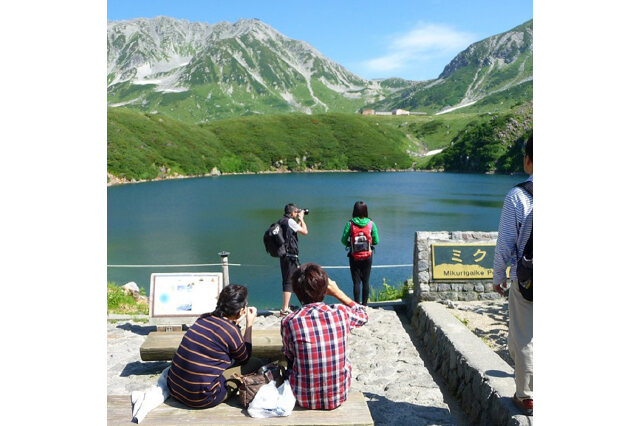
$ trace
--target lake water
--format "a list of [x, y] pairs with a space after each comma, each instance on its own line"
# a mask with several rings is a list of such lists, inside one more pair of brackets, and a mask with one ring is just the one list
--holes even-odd
[[[412, 264], [415, 231], [497, 231], [504, 194], [525, 177], [520, 176], [409, 172], [383, 172], [378, 173], [309, 173], [223, 176], [163, 181], [110, 187], [107, 191], [108, 209], [107, 264], [112, 265], [163, 265], [220, 263], [219, 251], [230, 251], [229, 261], [245, 266], [230, 266], [230, 282], [247, 285], [250, 292], [250, 303], [260, 309], [280, 307], [281, 301], [281, 279], [278, 259], [270, 257], [263, 248], [262, 236], [267, 227], [282, 216], [283, 206], [290, 202], [311, 210], [305, 219], [310, 235], [299, 235], [300, 263], [312, 261], [327, 266], [348, 266], [348, 259], [340, 240], [344, 226], [350, 218], [354, 202], [360, 200], [367, 202], [370, 216], [379, 228], [380, 242], [374, 254], [374, 265]], [[107, 268], [107, 280], [122, 284], [133, 280], [148, 293], [151, 272], [220, 272], [220, 266], [198, 267]], [[384, 278], [394, 286], [412, 276], [412, 267], [372, 269], [371, 285], [380, 289]], [[352, 296], [352, 285], [348, 269], [327, 269], [329, 274], [348, 295]], [[294, 294], [291, 304], [300, 304]]]

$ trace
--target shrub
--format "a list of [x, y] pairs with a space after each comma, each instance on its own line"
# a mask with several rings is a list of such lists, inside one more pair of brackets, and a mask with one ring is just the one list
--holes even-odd
[[399, 283], [397, 286], [393, 286], [387, 283], [386, 278], [383, 278], [382, 289], [378, 291], [375, 290], [375, 288], [371, 288], [369, 297], [369, 301], [372, 302], [389, 301], [394, 300], [401, 299], [407, 296], [409, 291], [407, 281], [403, 284]]
[[[125, 294], [125, 293], [121, 286], [111, 282], [107, 282], [107, 309], [108, 313], [133, 314], [148, 314], [149, 310], [149, 307], [147, 303], [139, 303], [133, 296]], [[141, 295], [144, 295], [144, 289], [141, 289]]]

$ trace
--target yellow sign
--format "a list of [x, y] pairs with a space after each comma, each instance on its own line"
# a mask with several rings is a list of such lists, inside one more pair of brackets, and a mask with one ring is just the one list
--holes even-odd
[[432, 262], [432, 279], [439, 279], [459, 280], [480, 279], [488, 280], [493, 278], [493, 262], [495, 247], [495, 243], [475, 244], [458, 244], [454, 243], [446, 244], [432, 244], [431, 248]]

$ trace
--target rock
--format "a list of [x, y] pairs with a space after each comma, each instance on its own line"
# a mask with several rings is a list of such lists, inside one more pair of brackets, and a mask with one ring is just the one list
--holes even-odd
[[214, 167], [211, 171], [210, 174], [213, 176], [220, 176], [221, 174], [221, 172], [216, 168], [218, 167]]
[[125, 294], [127, 295], [131, 295], [137, 298], [138, 298], [140, 292], [139, 288], [135, 282], [129, 282], [121, 287], [123, 289]]

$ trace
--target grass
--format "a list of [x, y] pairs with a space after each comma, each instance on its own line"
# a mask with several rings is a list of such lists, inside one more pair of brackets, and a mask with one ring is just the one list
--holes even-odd
[[383, 278], [382, 289], [377, 291], [373, 287], [370, 289], [369, 302], [374, 302], [389, 301], [401, 299], [405, 298], [409, 293], [408, 282], [400, 283], [395, 286], [393, 286], [387, 283], [386, 278]]
[[[238, 117], [197, 124], [191, 124], [160, 114], [145, 113], [127, 108], [107, 108], [107, 171], [118, 178], [145, 180], [175, 176], [205, 176], [216, 170], [223, 173], [274, 171], [338, 170], [374, 171], [417, 169], [511, 173], [521, 171], [521, 143], [532, 130], [532, 103], [516, 101], [523, 92], [530, 93], [532, 86], [524, 84], [507, 103], [504, 96], [470, 110], [462, 110], [436, 116], [364, 116], [352, 113], [329, 113], [308, 115], [295, 113]], [[443, 153], [425, 157], [427, 150], [445, 149]]]
[[493, 172], [505, 173], [522, 172], [523, 144], [533, 131], [532, 117], [533, 111], [533, 105], [527, 102], [513, 107], [508, 113], [484, 115], [466, 125], [451, 141], [452, 146], [441, 153], [434, 156], [423, 166], [426, 168], [457, 172], [478, 172], [482, 173]]
[[109, 108], [107, 114], [107, 170], [117, 177], [132, 179], [152, 179], [166, 175], [198, 176], [209, 174], [214, 167], [224, 173], [282, 170], [302, 171], [310, 169], [325, 170], [345, 169], [356, 170], [375, 170], [406, 169], [412, 166], [412, 159], [404, 150], [408, 143], [404, 132], [390, 126], [381, 126], [361, 115], [340, 113], [308, 115], [300, 114], [285, 114], [265, 116], [239, 117], [198, 125], [184, 123], [158, 114], [147, 114], [123, 108]]
[[467, 319], [461, 318], [458, 316], [454, 314], [455, 317], [463, 324], [468, 328], [469, 328], [469, 320]]
[[[107, 285], [107, 312], [111, 314], [121, 314], [144, 315], [148, 315], [149, 311], [149, 305], [146, 303], [138, 303], [134, 297], [125, 293], [121, 286], [114, 283], [108, 282]], [[140, 291], [142, 296], [144, 294], [144, 287]]]

